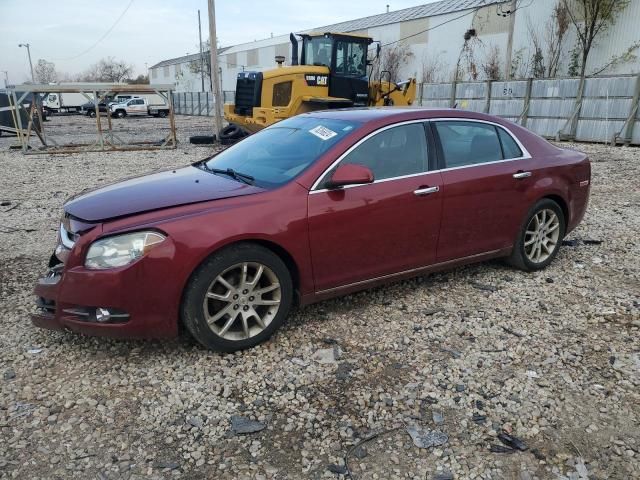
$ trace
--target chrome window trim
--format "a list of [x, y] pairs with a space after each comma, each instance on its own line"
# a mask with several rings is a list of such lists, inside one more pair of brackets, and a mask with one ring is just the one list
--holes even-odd
[[[319, 184], [321, 184], [328, 173], [349, 154], [363, 143], [372, 137], [386, 130], [400, 126], [417, 123], [426, 123], [429, 119], [414, 119], [384, 126], [368, 134], [353, 145], [341, 155], [327, 168], [323, 172], [314, 183], [311, 188], [310, 193], [316, 193], [322, 191], [326, 191], [328, 189], [316, 190]], [[392, 177], [375, 181], [371, 183], [377, 183], [385, 181], [421, 175], [432, 172], [426, 171], [399, 177]], [[351, 185], [348, 187], [352, 187], [364, 185], [370, 185], [368, 184], [359, 184], [357, 185]], [[426, 134], [425, 135], [425, 143], [427, 143]]]
[[413, 174], [376, 180], [372, 183], [348, 185], [341, 188], [341, 190], [373, 184], [419, 176], [428, 174], [481, 166], [527, 159], [533, 158], [528, 151], [510, 129], [498, 123], [486, 120], [460, 117], [438, 117], [405, 121], [385, 126], [369, 134], [361, 139], [336, 159], [329, 167], [325, 169], [312, 186], [309, 194], [323, 193], [329, 191], [334, 191], [334, 189], [317, 189], [318, 185], [322, 183], [327, 174], [350, 153], [364, 142], [373, 136], [388, 129], [399, 126], [408, 124], [433, 122], [440, 121], [456, 121], [473, 122], [487, 124], [503, 129], [516, 143], [524, 155], [518, 157], [474, 164], [425, 171]]
[[522, 156], [512, 158], [474, 164], [457, 167], [452, 167], [441, 169], [441, 171], [453, 169], [463, 168], [502, 162], [509, 161], [532, 158], [529, 152], [515, 135], [506, 127], [498, 123], [480, 119], [473, 119], [461, 117], [457, 118], [453, 117], [443, 117], [439, 118], [432, 118], [427, 121], [434, 122], [454, 121], [463, 122], [472, 122], [492, 125], [503, 130], [516, 142], [523, 154]]

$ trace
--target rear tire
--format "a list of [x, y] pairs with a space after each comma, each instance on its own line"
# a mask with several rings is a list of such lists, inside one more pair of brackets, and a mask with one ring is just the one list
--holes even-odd
[[167, 116], [167, 112], [163, 110], [160, 110], [158, 114], [159, 117], [161, 118], [165, 118]]
[[227, 353], [252, 347], [266, 341], [284, 322], [292, 305], [293, 295], [293, 286], [289, 270], [281, 259], [271, 251], [259, 245], [248, 243], [231, 246], [215, 253], [196, 269], [184, 291], [181, 312], [182, 321], [193, 337], [206, 348]]
[[543, 269], [549, 265], [557, 255], [566, 231], [566, 222], [563, 211], [555, 201], [546, 198], [540, 200], [530, 209], [520, 230], [511, 254], [508, 260], [511, 265], [519, 269], [530, 272]]
[[96, 113], [95, 110], [92, 110], [88, 112], [88, 116], [92, 118], [95, 118], [96, 117]]

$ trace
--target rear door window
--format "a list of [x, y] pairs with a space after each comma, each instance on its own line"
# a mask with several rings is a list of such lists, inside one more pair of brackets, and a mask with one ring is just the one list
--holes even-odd
[[496, 126], [502, 146], [503, 151], [503, 155], [505, 159], [519, 158], [523, 156], [523, 152], [518, 145], [511, 135], [502, 128]]
[[446, 168], [452, 168], [480, 164], [504, 159], [501, 144], [496, 129], [493, 125], [478, 122], [460, 121], [435, 121], [435, 126], [440, 142]]

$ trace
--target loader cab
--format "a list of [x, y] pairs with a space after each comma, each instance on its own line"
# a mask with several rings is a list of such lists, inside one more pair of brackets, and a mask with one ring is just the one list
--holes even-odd
[[328, 84], [330, 97], [345, 98], [349, 99], [353, 102], [353, 106], [366, 106], [368, 101], [367, 54], [369, 46], [373, 41], [370, 37], [335, 33], [327, 33], [318, 35], [302, 34], [302, 52], [300, 60], [301, 65], [325, 66], [329, 68]]

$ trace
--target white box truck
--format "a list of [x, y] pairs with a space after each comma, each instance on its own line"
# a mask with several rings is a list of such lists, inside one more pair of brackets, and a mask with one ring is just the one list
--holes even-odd
[[76, 113], [80, 112], [83, 105], [87, 103], [87, 97], [81, 93], [47, 93], [43, 99], [43, 108], [49, 113]]

